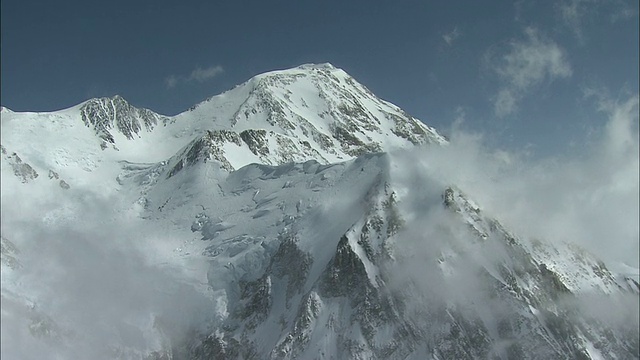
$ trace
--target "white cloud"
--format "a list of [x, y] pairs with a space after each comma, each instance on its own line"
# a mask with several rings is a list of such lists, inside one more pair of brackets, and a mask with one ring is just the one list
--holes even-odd
[[497, 217], [507, 228], [524, 237], [576, 243], [609, 262], [623, 262], [638, 267], [640, 202], [639, 119], [639, 95], [635, 94], [626, 99], [618, 101], [606, 98], [596, 103], [598, 112], [594, 112], [592, 122], [604, 119], [604, 124], [577, 156], [560, 155], [543, 159], [534, 159], [522, 153], [506, 152], [488, 148], [484, 145], [482, 136], [453, 129], [450, 146], [431, 148], [410, 160], [418, 168], [423, 167], [429, 174], [445, 183], [456, 184], [482, 207], [487, 213]]
[[[121, 347], [125, 358], [146, 358], [150, 351], [163, 349], [162, 341], [177, 341], [191, 329], [197, 329], [208, 317], [215, 304], [185, 279], [183, 270], [196, 263], [170, 264], [167, 255], [175, 245], [174, 239], [164, 231], [125, 214], [113, 212], [114, 198], [102, 199], [85, 190], [73, 187], [64, 195], [36, 190], [41, 196], [33, 198], [34, 187], [12, 187], [18, 191], [9, 195], [3, 192], [2, 201], [18, 205], [13, 207], [11, 212], [2, 212], [2, 234], [19, 248], [18, 258], [21, 266], [16, 283], [3, 273], [2, 304], [2, 358], [39, 359], [49, 358], [70, 359], [94, 359], [113, 358], [116, 347]], [[48, 215], [64, 210], [64, 215]]]
[[575, 35], [579, 42], [584, 42], [583, 24], [584, 18], [593, 5], [597, 4], [598, 0], [569, 0], [561, 2], [558, 6], [558, 10], [564, 23]]
[[172, 88], [176, 86], [179, 80], [177, 76], [171, 75], [166, 78], [165, 81], [167, 88]]
[[620, 21], [628, 20], [638, 16], [638, 10], [632, 7], [626, 5], [626, 3], [622, 2], [622, 5], [613, 12], [610, 16], [611, 21], [614, 23]]
[[453, 29], [453, 30], [447, 33], [442, 36], [444, 41], [450, 46], [452, 45], [454, 41], [458, 39], [462, 34], [459, 30], [457, 26]]
[[192, 71], [190, 75], [187, 79], [187, 81], [191, 81], [204, 82], [214, 78], [218, 75], [224, 72], [224, 69], [219, 65], [215, 65], [217, 66], [212, 66], [204, 69], [199, 67]]
[[[617, 102], [599, 93], [600, 98], [592, 115], [603, 123], [594, 138], [578, 156], [560, 155], [551, 158], [535, 159], [523, 153], [490, 148], [485, 145], [482, 134], [465, 132], [461, 127], [463, 120], [456, 120], [448, 146], [432, 146], [422, 151], [396, 153], [393, 163], [400, 163], [410, 171], [393, 171], [394, 185], [400, 190], [398, 203], [407, 223], [398, 239], [394, 255], [398, 259], [389, 278], [391, 288], [407, 296], [406, 310], [420, 318], [429, 318], [425, 314], [436, 316], [455, 303], [455, 310], [470, 311], [469, 318], [480, 315], [489, 327], [498, 323], [499, 318], [517, 316], [508, 302], [486, 291], [489, 286], [482, 272], [516, 261], [495, 238], [489, 237], [481, 242], [442, 206], [442, 193], [445, 187], [452, 185], [459, 188], [480, 207], [483, 214], [496, 219], [525, 244], [533, 239], [552, 244], [572, 243], [601, 259], [612, 272], [634, 273], [627, 265], [638, 268], [640, 195], [638, 120], [639, 94]], [[554, 304], [620, 328], [624, 333], [637, 334], [638, 323], [637, 296], [600, 296], [586, 293], [574, 298], [569, 296]], [[459, 108], [456, 112], [457, 119], [473, 118]], [[425, 328], [437, 332], [426, 323]]]
[[526, 28], [525, 32], [527, 36], [527, 41], [513, 42], [511, 51], [503, 57], [503, 66], [497, 69], [499, 74], [512, 85], [519, 89], [525, 89], [541, 81], [546, 77], [554, 78], [570, 76], [572, 72], [571, 67], [566, 58], [564, 51], [555, 42], [542, 40], [539, 33], [535, 28]]
[[556, 8], [563, 23], [575, 36], [578, 41], [582, 44], [586, 42], [585, 30], [585, 26], [596, 17], [608, 17], [614, 22], [630, 19], [637, 15], [637, 10], [631, 6], [626, 1], [620, 0], [610, 0], [606, 1], [600, 0], [564, 0], [558, 4]]
[[187, 76], [171, 75], [165, 78], [165, 83], [167, 88], [170, 89], [174, 87], [179, 83], [189, 83], [196, 82], [201, 83], [212, 79], [223, 73], [224, 73], [224, 68], [220, 65], [216, 65], [205, 68], [197, 67]]
[[638, 136], [638, 132], [637, 125], [638, 121], [639, 99], [637, 95], [621, 104], [613, 101], [607, 101], [601, 104], [601, 110], [610, 114], [610, 119], [605, 128], [606, 144], [608, 145], [606, 149], [610, 156], [634, 156], [638, 154], [637, 148]]
[[512, 41], [507, 52], [497, 58], [490, 58], [491, 66], [498, 76], [501, 82], [501, 87], [494, 99], [494, 110], [497, 116], [503, 117], [517, 111], [518, 102], [534, 87], [544, 81], [550, 81], [571, 76], [572, 69], [564, 50], [552, 40], [546, 39], [534, 28], [525, 28], [526, 39]]
[[453, 121], [452, 125], [452, 129], [456, 130], [460, 128], [465, 123], [466, 119], [466, 112], [463, 106], [457, 106], [454, 111], [455, 115], [454, 121]]
[[516, 111], [517, 107], [517, 100], [513, 90], [505, 88], [499, 91], [494, 102], [494, 111], [498, 117], [503, 117], [507, 115]]

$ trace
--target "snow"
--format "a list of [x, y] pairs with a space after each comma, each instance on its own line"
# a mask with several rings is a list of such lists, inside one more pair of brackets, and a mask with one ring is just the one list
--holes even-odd
[[605, 358], [600, 351], [596, 348], [592, 342], [588, 341], [587, 342], [586, 349], [588, 353], [588, 354], [592, 360], [604, 360]]
[[[40, 175], [25, 185], [15, 176], [6, 156], [2, 154], [2, 236], [16, 245], [19, 267], [11, 268], [2, 260], [2, 332], [13, 336], [2, 340], [2, 357], [25, 353], [33, 358], [53, 352], [61, 358], [99, 358], [115, 347], [133, 357], [168, 349], [168, 343], [182, 341], [188, 331], [221, 333], [228, 320], [242, 330], [248, 325], [232, 317], [241, 296], [238, 283], [263, 277], [283, 238], [294, 236], [298, 250], [313, 257], [304, 283], [287, 299], [288, 278], [267, 277], [272, 305], [267, 317], [250, 336], [259, 350], [270, 351], [292, 332], [303, 299], [308, 294], [320, 308], [301, 333], [309, 337], [308, 348], [299, 349], [301, 358], [339, 357], [338, 344], [342, 335], [358, 344], [368, 344], [361, 326], [353, 321], [356, 312], [348, 297], [325, 297], [317, 289], [343, 235], [363, 266], [372, 288], [381, 289], [380, 262], [372, 261], [359, 240], [364, 223], [373, 215], [386, 214], [380, 205], [392, 192], [398, 200], [397, 212], [406, 223], [402, 235], [388, 234], [384, 226], [372, 241], [372, 247], [394, 246], [412, 250], [416, 244], [429, 249], [424, 262], [419, 252], [405, 259], [422, 263], [398, 274], [415, 277], [416, 269], [438, 272], [425, 274], [425, 280], [441, 274], [451, 283], [441, 291], [464, 298], [480, 286], [465, 277], [478, 267], [506, 286], [494, 260], [509, 262], [498, 248], [488, 220], [481, 215], [481, 206], [459, 194], [455, 201], [460, 210], [456, 216], [443, 210], [441, 194], [448, 185], [431, 178], [412, 165], [398, 160], [414, 143], [402, 136], [393, 135], [396, 125], [389, 115], [410, 121], [401, 109], [376, 97], [341, 70], [329, 64], [307, 64], [296, 68], [266, 73], [210, 99], [129, 139], [112, 128], [114, 143], [102, 150], [94, 129], [84, 125], [80, 113], [83, 104], [53, 113], [18, 113], [2, 108], [1, 144], [9, 154], [15, 152]], [[526, 245], [536, 264], [546, 264], [571, 291], [617, 292], [616, 283], [596, 274], [596, 259], [567, 245], [558, 247]], [[187, 146], [210, 130], [228, 130], [238, 134], [247, 129], [266, 129], [268, 154], [256, 155], [245, 142], [222, 141], [215, 150], [219, 150], [235, 171], [226, 170], [213, 158], [200, 159], [169, 176], [173, 167], [186, 158]], [[335, 126], [346, 126], [356, 124], [355, 137], [368, 144], [379, 144], [383, 152], [355, 157], [331, 134]], [[386, 322], [373, 333], [374, 345], [384, 346], [394, 335], [395, 325]], [[443, 136], [418, 122], [426, 143], [445, 144]], [[340, 104], [362, 109], [368, 120], [338, 113]], [[46, 322], [51, 337], [37, 337], [29, 328]], [[66, 190], [46, 176], [52, 169], [72, 187]], [[269, 106], [282, 107], [283, 120], [269, 118]], [[622, 266], [615, 273], [638, 275], [638, 270]], [[590, 342], [586, 349], [594, 359], [601, 355]], [[525, 304], [535, 318], [542, 313], [536, 306]], [[363, 356], [374, 356], [370, 344], [362, 351]], [[278, 142], [290, 139], [293, 147]], [[324, 135], [331, 143], [321, 144]]]
[[231, 164], [234, 168], [238, 169], [245, 165], [255, 163], [261, 163], [261, 159], [254, 154], [247, 148], [238, 146], [234, 143], [226, 143], [222, 148], [225, 154], [227, 159]]

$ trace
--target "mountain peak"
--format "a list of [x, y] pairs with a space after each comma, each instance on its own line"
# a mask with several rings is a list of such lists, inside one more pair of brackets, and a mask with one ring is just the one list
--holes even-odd
[[[638, 281], [612, 274], [601, 261], [574, 247], [517, 237], [449, 180], [457, 172], [437, 172], [410, 161], [407, 153], [382, 153], [421, 144], [446, 142], [437, 132], [394, 105], [380, 99], [343, 71], [323, 64], [266, 73], [211, 99], [195, 109], [170, 118], [131, 105], [120, 96], [97, 98], [56, 113], [2, 113], [2, 262], [3, 332], [25, 336], [15, 341], [18, 350], [39, 346], [45, 354], [59, 353], [62, 358], [122, 357], [151, 359], [180, 358], [271, 359], [351, 358], [368, 359], [603, 358], [634, 358], [638, 351], [638, 322], [631, 308], [638, 302]], [[624, 323], [602, 317], [596, 313], [619, 306]], [[68, 304], [91, 304], [77, 312]], [[103, 151], [97, 150], [96, 135], [102, 139]], [[79, 354], [84, 348], [104, 354]]]
[[145, 108], [136, 108], [119, 95], [111, 97], [94, 98], [87, 101], [81, 106], [80, 111], [82, 119], [86, 126], [93, 127], [99, 137], [103, 139], [102, 147], [105, 148], [107, 143], [115, 144], [114, 134], [109, 130], [115, 128], [128, 139], [133, 139], [143, 128], [148, 131], [152, 130], [156, 124], [165, 118]]
[[262, 83], [264, 79], [285, 78], [292, 77], [300, 77], [298, 78], [321, 76], [329, 76], [337, 80], [340, 78], [353, 78], [343, 70], [334, 66], [328, 62], [326, 63], [309, 63], [290, 68], [270, 71], [256, 75], [251, 79], [248, 82], [252, 84], [258, 84]]
[[273, 71], [257, 75], [246, 82], [226, 92], [208, 99], [175, 118], [181, 129], [188, 122], [191, 134], [203, 135], [207, 130], [231, 131], [240, 142], [231, 141], [226, 145], [220, 144], [222, 153], [238, 145], [244, 150], [233, 150], [247, 153], [242, 156], [234, 156], [236, 161], [227, 158], [234, 169], [252, 162], [275, 165], [293, 161], [315, 160], [324, 164], [339, 161], [344, 161], [366, 153], [386, 151], [430, 143], [441, 144], [447, 142], [440, 134], [398, 107], [377, 97], [368, 89], [344, 71], [328, 63], [315, 64], [304, 64], [290, 69]]
[[334, 67], [331, 63], [327, 62], [324, 62], [326, 63], [309, 63], [300, 65], [295, 69], [312, 70], [333, 70], [338, 68]]
[[[149, 163], [167, 160], [175, 156], [194, 140], [206, 138], [207, 130], [216, 135], [213, 142], [202, 140], [213, 156], [201, 156], [196, 158], [220, 161], [224, 170], [234, 170], [251, 163], [274, 165], [312, 160], [325, 164], [349, 160], [364, 153], [385, 152], [427, 143], [446, 143], [445, 139], [433, 129], [394, 105], [377, 97], [368, 89], [342, 70], [328, 63], [304, 64], [294, 68], [269, 72], [258, 75], [231, 90], [210, 98], [187, 111], [172, 117], [162, 116], [150, 110], [133, 106], [120, 95], [90, 99], [74, 107], [55, 113], [3, 113], [3, 119], [22, 119], [14, 124], [26, 132], [28, 127], [18, 126], [26, 121], [43, 130], [53, 121], [61, 124], [62, 128], [69, 129], [77, 124], [94, 133], [102, 150], [112, 149], [119, 151], [110, 155], [120, 160]], [[78, 147], [92, 152], [96, 141], [85, 141], [87, 134], [77, 135]], [[68, 142], [56, 143], [51, 146], [69, 147]]]

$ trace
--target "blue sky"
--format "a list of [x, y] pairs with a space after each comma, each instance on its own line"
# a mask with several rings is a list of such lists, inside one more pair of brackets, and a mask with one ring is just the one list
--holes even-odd
[[109, 2], [2, 0], [1, 7], [1, 103], [14, 111], [49, 111], [69, 107], [92, 97], [120, 94], [134, 104], [168, 115], [176, 114], [261, 72], [312, 62], [328, 62], [347, 71], [379, 96], [394, 103], [447, 135], [455, 127], [483, 133], [489, 143], [542, 156], [558, 152], [578, 151], [591, 134], [604, 127], [607, 117], [601, 110], [603, 102], [622, 102], [638, 93], [638, 0], [486, 1], [251, 1], [113, 1]]

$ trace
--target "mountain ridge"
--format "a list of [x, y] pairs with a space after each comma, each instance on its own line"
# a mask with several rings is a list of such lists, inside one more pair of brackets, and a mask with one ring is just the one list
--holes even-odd
[[93, 99], [66, 110], [52, 113], [2, 113], [2, 259], [3, 333], [19, 334], [36, 348], [54, 350], [63, 358], [194, 359], [308, 359], [321, 358], [386, 359], [579, 358], [634, 357], [640, 346], [632, 323], [610, 320], [590, 310], [589, 297], [632, 311], [639, 293], [630, 281], [610, 272], [600, 260], [573, 245], [518, 238], [454, 185], [435, 178], [428, 168], [404, 159], [408, 154], [448, 144], [444, 137], [395, 106], [379, 99], [341, 70], [327, 63], [265, 73], [172, 118], [135, 108], [120, 97]]
[[[96, 133], [101, 150], [114, 151], [126, 150], [127, 154], [119, 157], [123, 160], [150, 162], [165, 160], [197, 137], [208, 137], [213, 130], [219, 140], [211, 151], [219, 154], [227, 169], [234, 169], [252, 162], [275, 164], [313, 159], [326, 163], [346, 160], [363, 153], [401, 148], [421, 144], [447, 142], [437, 132], [393, 105], [381, 100], [343, 71], [328, 64], [310, 65], [258, 75], [233, 89], [199, 103], [194, 108], [172, 117], [163, 116], [147, 109], [134, 107], [120, 96], [91, 99], [67, 109], [50, 113], [7, 113], [3, 117], [8, 119], [38, 116], [48, 118], [67, 118], [72, 121], [80, 115], [82, 122]], [[171, 147], [159, 157], [143, 158], [142, 154], [149, 148], [161, 142]], [[235, 146], [242, 149], [234, 149], [234, 153], [243, 155], [234, 159], [222, 158], [226, 148]], [[290, 98], [293, 91], [305, 95], [295, 99]], [[135, 152], [131, 159], [126, 157]]]

